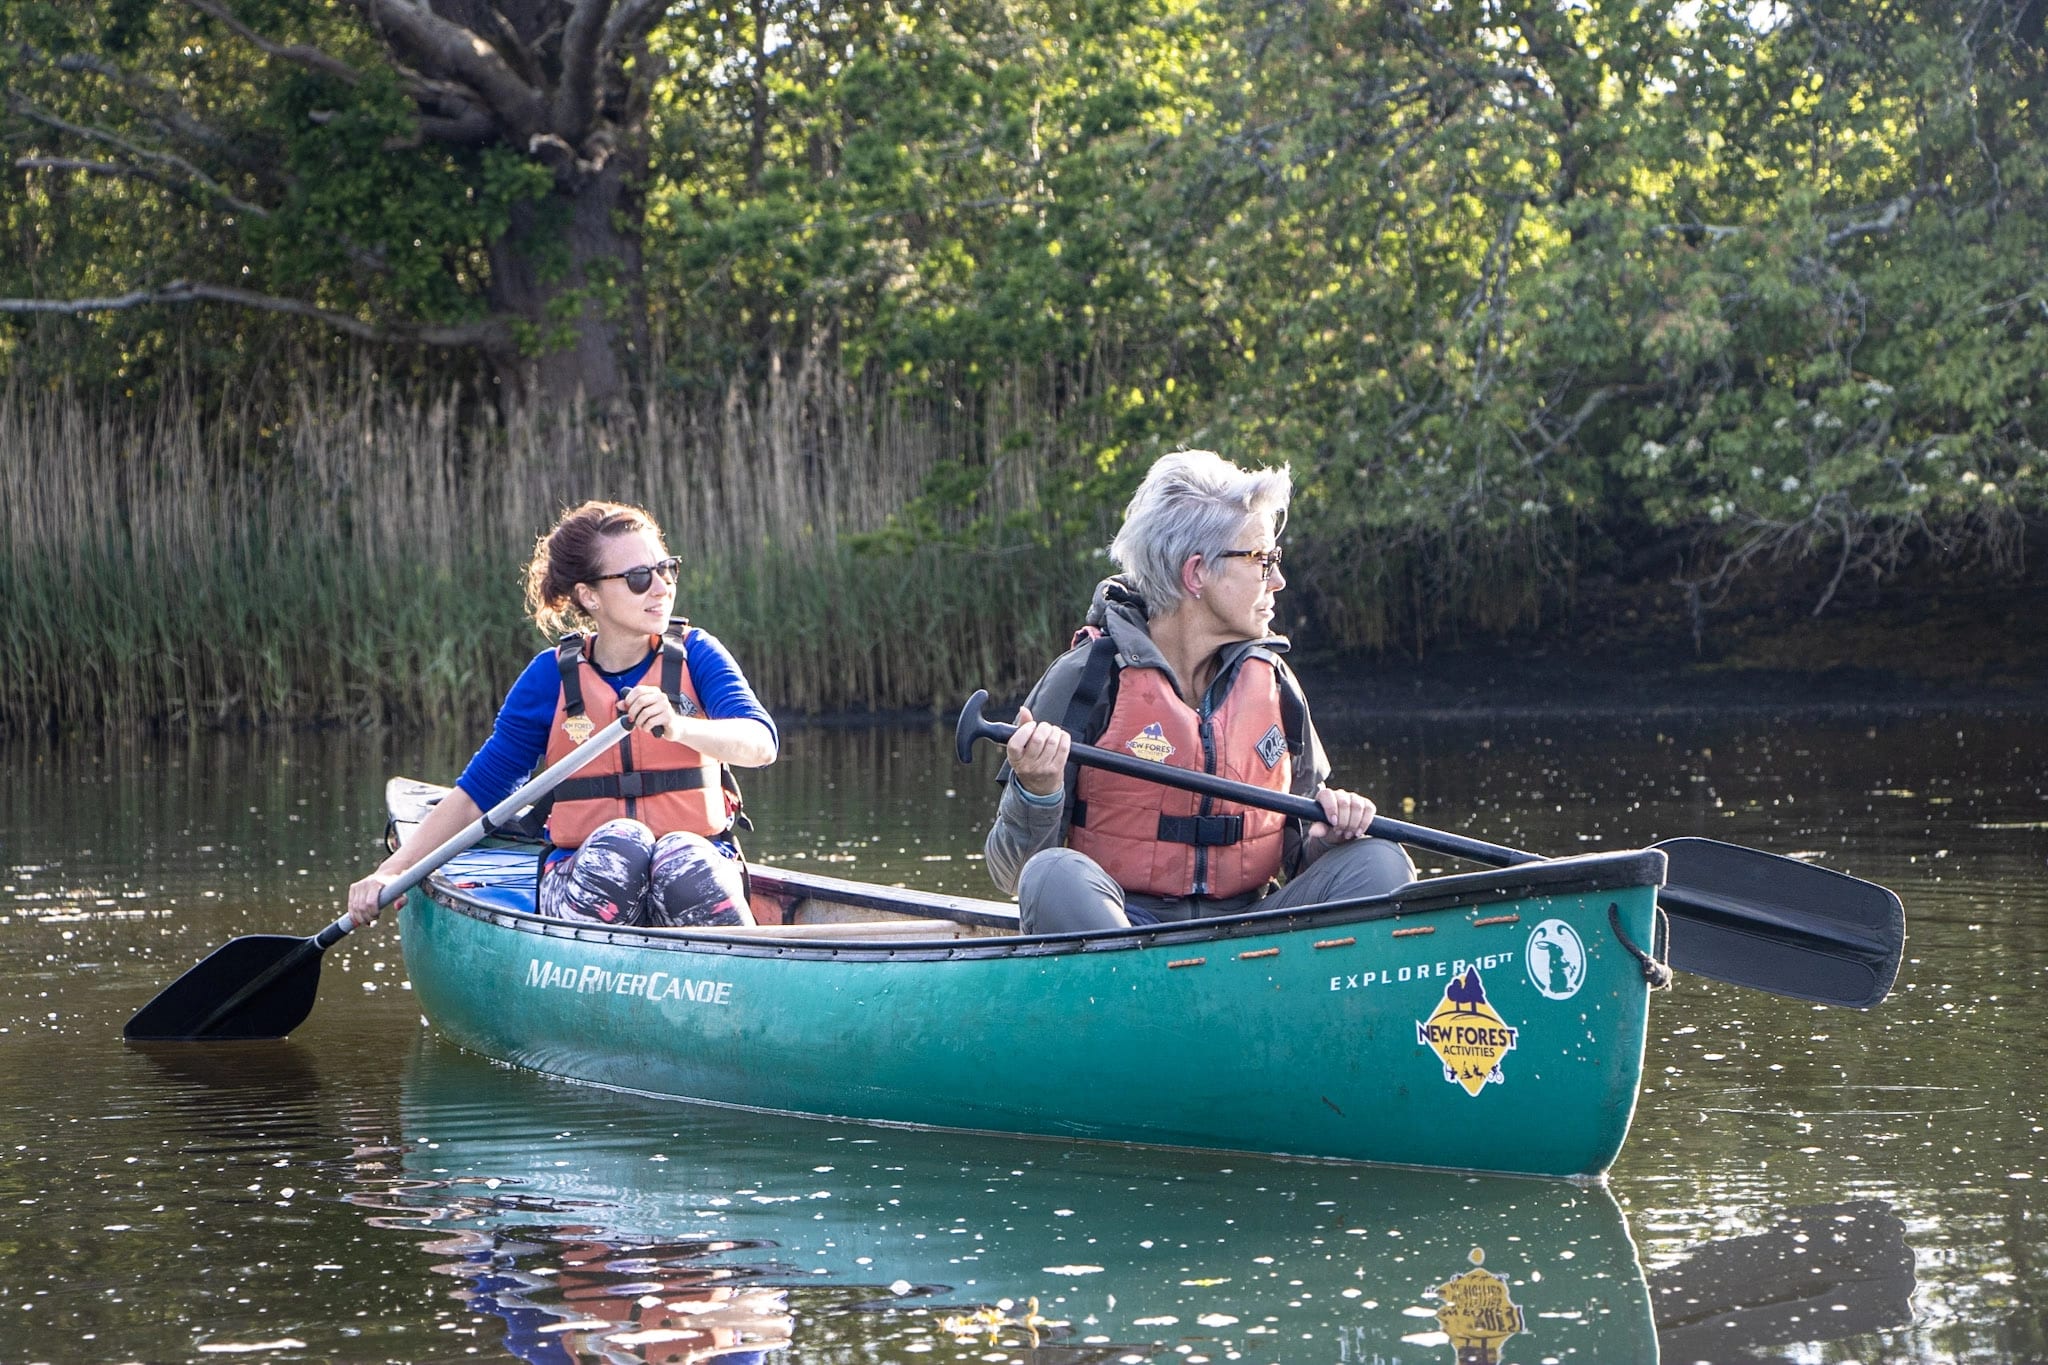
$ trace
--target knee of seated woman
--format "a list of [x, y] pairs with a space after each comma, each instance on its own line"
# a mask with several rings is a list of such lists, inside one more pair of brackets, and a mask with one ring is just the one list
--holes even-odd
[[1039, 882], [1048, 877], [1096, 875], [1105, 879], [1107, 875], [1094, 860], [1085, 854], [1067, 847], [1052, 847], [1040, 851], [1030, 857], [1018, 872], [1018, 896], [1025, 896], [1027, 884]]
[[746, 902], [745, 882], [739, 865], [700, 837], [688, 836], [695, 841], [671, 844], [665, 839], [654, 870], [649, 908], [653, 923], [675, 927], [747, 925], [754, 922]]
[[584, 841], [586, 846], [600, 843], [621, 848], [632, 848], [651, 853], [657, 843], [654, 833], [644, 822], [628, 817], [618, 817], [600, 824]]
[[1373, 877], [1387, 889], [1415, 880], [1416, 870], [1405, 848], [1397, 842], [1388, 839], [1366, 838], [1338, 846], [1323, 856], [1342, 858], [1352, 875]]

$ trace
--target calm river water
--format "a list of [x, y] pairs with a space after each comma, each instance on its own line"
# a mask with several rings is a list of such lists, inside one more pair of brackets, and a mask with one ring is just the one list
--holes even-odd
[[[1908, 960], [1891, 1000], [1863, 1015], [1685, 979], [1653, 1002], [1650, 1054], [1634, 1129], [1606, 1188], [867, 1128], [648, 1102], [516, 1073], [455, 1051], [421, 1025], [390, 930], [358, 934], [327, 955], [315, 1014], [287, 1044], [143, 1049], [118, 1040], [125, 1017], [205, 952], [238, 933], [314, 931], [334, 915], [339, 886], [375, 858], [387, 774], [449, 779], [466, 753], [455, 744], [349, 734], [201, 737], [187, 743], [0, 748], [0, 1362], [769, 1361], [1315, 1362], [1598, 1361], [2041, 1361], [2048, 1358], [2048, 1084], [2048, 720], [1985, 714], [1718, 714], [1328, 725], [1340, 776], [1406, 819], [1559, 853], [1697, 833], [1810, 858], [1896, 888], [1908, 906]], [[981, 894], [980, 833], [994, 799], [990, 767], [958, 768], [941, 728], [794, 730], [779, 766], [749, 781], [757, 859]]]

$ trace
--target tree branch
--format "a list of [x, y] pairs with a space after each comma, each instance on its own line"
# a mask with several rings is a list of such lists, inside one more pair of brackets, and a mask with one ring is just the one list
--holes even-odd
[[54, 65], [65, 73], [91, 73], [144, 98], [133, 105], [154, 123], [163, 134], [204, 147], [228, 159], [246, 172], [277, 182], [289, 184], [292, 178], [280, 174], [273, 162], [253, 157], [223, 134], [194, 117], [175, 96], [158, 85], [90, 54], [72, 52], [56, 59]]
[[[112, 177], [126, 177], [144, 180], [170, 188], [181, 188], [182, 182], [172, 180], [149, 168], [130, 164], [90, 160], [81, 158], [45, 156], [24, 156], [16, 159], [13, 164], [17, 170], [68, 170]], [[238, 201], [229, 201], [237, 210], [252, 217], [267, 218], [270, 212], [260, 206]]]
[[1718, 242], [1741, 234], [1750, 230], [1740, 226], [1733, 226], [1697, 223], [1657, 224], [1651, 230], [1657, 236], [1679, 236], [1691, 241], [1703, 239], [1710, 242]]
[[226, 7], [211, 0], [182, 0], [187, 6], [215, 19], [236, 35], [268, 55], [335, 77], [352, 86], [361, 83], [362, 75], [346, 63], [316, 48], [301, 44], [281, 44], [266, 38], [238, 20]]
[[173, 154], [144, 148], [107, 130], [70, 123], [40, 109], [24, 97], [11, 90], [6, 92], [7, 106], [15, 114], [71, 135], [113, 146], [139, 159], [171, 167], [236, 210], [257, 217], [268, 217], [267, 210], [239, 198], [191, 163]]
[[416, 120], [418, 135], [410, 139], [398, 139], [386, 144], [387, 151], [415, 145], [427, 138], [446, 144], [473, 146], [490, 142], [499, 130], [498, 120], [488, 111], [472, 104], [454, 116], [420, 114]]
[[580, 145], [597, 116], [598, 67], [603, 57], [601, 43], [605, 22], [612, 7], [612, 0], [577, 0], [565, 27], [560, 56], [561, 76], [554, 103], [553, 121], [556, 132], [572, 146]]
[[1888, 202], [1875, 219], [1851, 223], [1828, 234], [1825, 243], [1832, 248], [1854, 237], [1866, 235], [1882, 235], [1895, 229], [1911, 209], [1928, 190], [1917, 188]]
[[625, 48], [636, 44], [645, 37], [658, 18], [665, 12], [668, 0], [623, 0], [605, 22], [600, 48], [602, 55], [614, 57]]
[[179, 280], [157, 288], [135, 290], [121, 295], [75, 299], [0, 298], [0, 313], [80, 315], [131, 309], [160, 304], [215, 302], [308, 318], [365, 341], [452, 347], [509, 348], [511, 336], [508, 321], [499, 317], [464, 324], [377, 324], [310, 303], [227, 286]]
[[347, 0], [390, 36], [403, 42], [431, 75], [449, 75], [463, 82], [505, 125], [515, 146], [548, 131], [546, 103], [541, 91], [518, 75], [500, 53], [472, 30], [450, 21], [411, 0]]
[[[546, 87], [547, 77], [530, 44], [521, 35], [500, 4], [482, 5], [482, 18], [488, 19], [494, 32], [492, 43], [522, 79], [538, 88]], [[552, 25], [538, 36], [543, 42], [553, 31]]]
[[[1824, 242], [1828, 248], [1837, 247], [1858, 236], [1885, 234], [1899, 227], [1912, 207], [1922, 198], [1933, 192], [1930, 187], [1918, 187], [1884, 204], [1874, 218], [1849, 223], [1827, 233]], [[1657, 224], [1652, 230], [1655, 235], [1682, 237], [1690, 241], [1717, 242], [1758, 229], [1736, 225], [1722, 225], [1699, 223]]]

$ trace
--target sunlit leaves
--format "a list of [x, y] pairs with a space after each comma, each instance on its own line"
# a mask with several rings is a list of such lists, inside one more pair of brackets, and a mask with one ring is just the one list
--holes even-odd
[[[1296, 470], [1302, 565], [1294, 592], [1346, 644], [1530, 618], [1594, 571], [1720, 582], [1778, 555], [1881, 572], [1915, 554], [2010, 556], [2019, 519], [2042, 512], [2048, 398], [2048, 176], [2037, 15], [2016, 0], [1760, 5], [1750, 0], [1589, 0], [1571, 6], [1362, 0], [969, 0], [679, 1], [633, 63], [650, 101], [638, 237], [672, 384], [719, 389], [789, 367], [873, 377], [959, 416], [948, 455], [964, 476], [1003, 464], [1060, 525], [1098, 529], [1156, 453], [1185, 442]], [[531, 213], [530, 262], [544, 280], [570, 274], [542, 171], [514, 148], [477, 155], [407, 145], [405, 102], [382, 73], [356, 86], [277, 73], [203, 23], [109, 0], [96, 7], [17, 6], [6, 35], [52, 49], [147, 50], [154, 79], [204, 86], [207, 108], [246, 160], [219, 168], [219, 185], [271, 208], [258, 222], [191, 184], [35, 174], [6, 207], [24, 264], [0, 263], [17, 293], [40, 281], [111, 289], [147, 263], [173, 273], [245, 253], [259, 272], [338, 307], [453, 319], [474, 308], [488, 241]], [[585, 300], [611, 315], [635, 306], [616, 273], [593, 267], [524, 333], [528, 349], [548, 344]], [[968, 479], [929, 495], [946, 536], [994, 524], [973, 502], [999, 480]], [[251, 3], [246, 14], [330, 44], [348, 37], [331, 16]], [[978, 434], [975, 415], [998, 409], [1035, 430], [1026, 442]], [[130, 318], [104, 330], [143, 352], [169, 333]], [[105, 88], [48, 79], [37, 97], [105, 100]], [[130, 98], [114, 128], [148, 132], [146, 100]], [[385, 73], [357, 32], [351, 58]]]

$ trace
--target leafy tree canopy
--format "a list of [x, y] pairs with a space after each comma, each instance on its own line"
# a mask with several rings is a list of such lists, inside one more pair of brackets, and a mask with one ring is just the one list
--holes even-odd
[[1184, 441], [1297, 470], [1306, 586], [1335, 638], [1356, 645], [1529, 618], [1589, 574], [1679, 577], [1705, 602], [1764, 564], [1818, 565], [1817, 607], [1846, 583], [1928, 556], [2010, 567], [2043, 508], [2048, 218], [2041, 0], [1444, 0], [1031, 1], [364, 0], [303, 7], [261, 0], [30, 2], [0, 17], [6, 47], [5, 362], [18, 377], [136, 386], [176, 362], [205, 375], [245, 375], [283, 334], [429, 345], [429, 373], [469, 363], [556, 396], [718, 392], [796, 365], [889, 378], [901, 395], [978, 411], [1032, 375], [1039, 434], [1025, 447], [968, 441], [881, 545], [1008, 535], [990, 471], [1027, 466], [1035, 511], [1088, 522], [1114, 506], [1156, 452]]

